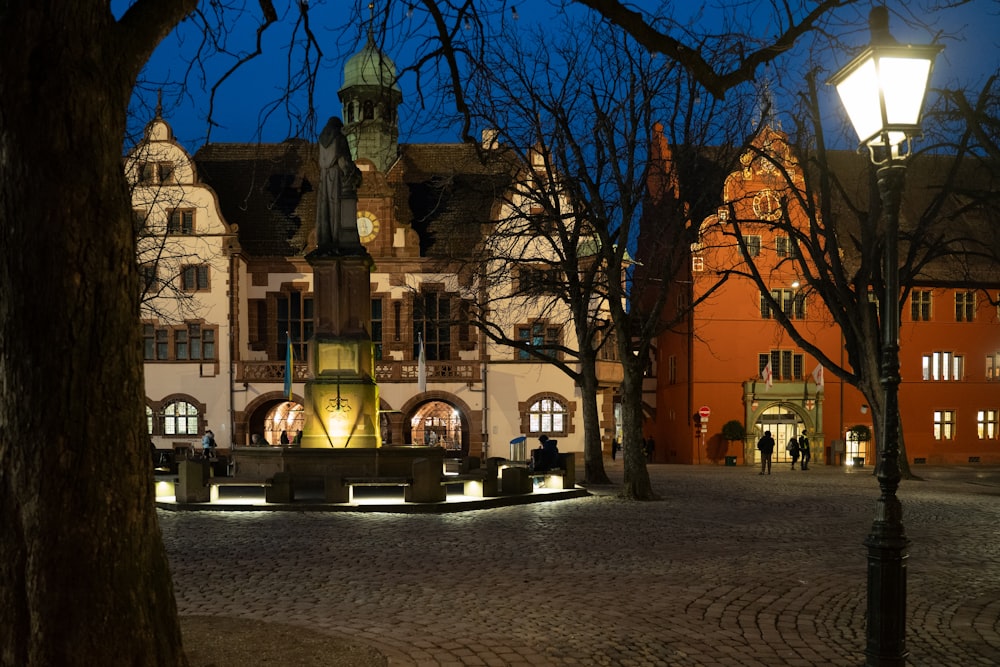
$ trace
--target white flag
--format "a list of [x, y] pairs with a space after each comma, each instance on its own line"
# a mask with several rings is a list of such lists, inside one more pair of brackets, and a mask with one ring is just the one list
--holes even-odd
[[418, 392], [422, 393], [426, 392], [427, 375], [425, 349], [421, 334], [418, 333], [419, 348], [418, 367]]
[[812, 375], [817, 388], [816, 390], [823, 389], [824, 385], [824, 370], [821, 364], [817, 364], [816, 368], [813, 370]]
[[765, 381], [767, 388], [772, 388], [772, 371], [770, 358], [761, 373], [761, 378]]

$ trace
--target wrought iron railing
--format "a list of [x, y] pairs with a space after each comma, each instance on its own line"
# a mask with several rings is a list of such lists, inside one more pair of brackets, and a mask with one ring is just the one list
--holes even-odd
[[[426, 363], [426, 376], [428, 383], [437, 382], [477, 382], [481, 380], [480, 366], [479, 362], [458, 361], [432, 361]], [[236, 366], [236, 381], [248, 383], [253, 382], [284, 382], [285, 363], [278, 361], [243, 361]], [[376, 381], [392, 383], [414, 383], [418, 381], [419, 370], [417, 361], [384, 361], [376, 361]], [[302, 382], [308, 379], [309, 375], [308, 363], [294, 363], [294, 382]]]

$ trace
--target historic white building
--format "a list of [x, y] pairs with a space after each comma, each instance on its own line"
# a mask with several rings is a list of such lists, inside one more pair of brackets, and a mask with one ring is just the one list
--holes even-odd
[[[385, 444], [434, 443], [469, 454], [508, 456], [510, 439], [545, 434], [558, 438], [561, 451], [583, 451], [583, 430], [579, 391], [567, 375], [524, 351], [492, 343], [469, 321], [477, 306], [488, 300], [492, 318], [511, 338], [536, 343], [556, 341], [575, 347], [573, 327], [559, 309], [532, 312], [530, 301], [496, 307], [496, 293], [512, 286], [484, 281], [472, 262], [462, 262], [460, 249], [482, 248], [484, 231], [509, 218], [510, 175], [487, 165], [477, 147], [463, 144], [399, 144], [396, 109], [403, 98], [395, 81], [394, 65], [370, 42], [346, 63], [340, 114], [363, 181], [358, 192], [358, 231], [374, 262], [370, 291], [382, 438]], [[150, 286], [144, 312], [147, 416], [152, 440], [163, 450], [197, 446], [205, 429], [212, 429], [220, 447], [282, 443], [282, 432], [291, 441], [303, 423], [302, 390], [308, 367], [306, 357], [313, 324], [313, 279], [305, 255], [315, 247], [315, 200], [319, 173], [315, 144], [297, 139], [274, 144], [207, 144], [192, 157], [174, 140], [170, 127], [158, 114], [147, 126], [144, 140], [125, 158], [140, 235], [140, 261]], [[614, 391], [622, 375], [616, 363], [601, 364], [602, 435], [609, 441], [614, 431]], [[287, 350], [292, 349], [294, 376], [290, 398], [284, 390]], [[426, 360], [426, 389], [418, 383], [421, 342]]]

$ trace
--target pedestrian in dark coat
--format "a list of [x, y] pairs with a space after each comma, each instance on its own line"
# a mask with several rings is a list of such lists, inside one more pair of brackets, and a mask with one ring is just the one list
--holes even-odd
[[805, 430], [798, 441], [801, 458], [801, 463], [800, 470], [808, 470], [808, 465], [811, 459], [810, 444]]
[[791, 458], [791, 469], [795, 470], [796, 463], [798, 462], [800, 451], [799, 449], [798, 438], [792, 437], [786, 446], [786, 452], [788, 452]]
[[764, 435], [760, 438], [757, 444], [757, 448], [761, 453], [761, 470], [760, 475], [764, 475], [766, 470], [767, 474], [771, 475], [771, 467], [773, 451], [775, 446], [775, 442], [770, 431], [765, 431]]

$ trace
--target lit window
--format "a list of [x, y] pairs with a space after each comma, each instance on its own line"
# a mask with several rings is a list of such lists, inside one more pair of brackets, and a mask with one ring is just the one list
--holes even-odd
[[692, 272], [704, 272], [704, 258], [700, 256], [692, 256]]
[[940, 411], [934, 411], [934, 438], [937, 440], [952, 440], [954, 437], [955, 412], [951, 410], [944, 410]]
[[998, 431], [998, 421], [1000, 421], [998, 410], [978, 410], [977, 417], [978, 435], [979, 439], [997, 439]]
[[529, 434], [562, 434], [566, 432], [566, 408], [562, 403], [552, 398], [544, 398], [531, 405], [529, 412]]
[[197, 408], [190, 403], [183, 401], [176, 401], [164, 407], [164, 435], [196, 435], [199, 431], [199, 414]]
[[1000, 380], [1000, 352], [989, 354], [987, 354], [985, 360], [985, 375], [987, 381], [991, 381]]
[[964, 373], [964, 357], [950, 352], [936, 352], [922, 356], [922, 378], [926, 381], [959, 381], [963, 379]]

